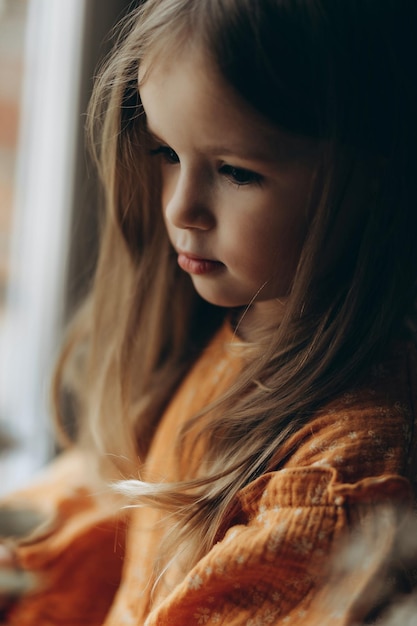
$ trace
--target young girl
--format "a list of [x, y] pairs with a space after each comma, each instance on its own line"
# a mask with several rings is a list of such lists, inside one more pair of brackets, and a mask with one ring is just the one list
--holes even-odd
[[[385, 579], [385, 564], [396, 543], [403, 515], [414, 501], [417, 457], [414, 429], [417, 369], [412, 337], [417, 265], [416, 111], [417, 5], [409, 0], [149, 0], [141, 3], [123, 27], [114, 52], [98, 78], [89, 113], [90, 136], [104, 190], [106, 209], [100, 258], [92, 291], [70, 332], [56, 376], [57, 395], [70, 392], [77, 413], [77, 442], [29, 489], [9, 499], [8, 506], [26, 505], [45, 515], [45, 524], [12, 546], [14, 563], [36, 577], [37, 586], [6, 609], [5, 623], [15, 625], [174, 625], [221, 624], [229, 626], [359, 624], [382, 612], [387, 599], [371, 581]], [[333, 555], [358, 528], [370, 552], [345, 574], [331, 570]], [[99, 459], [100, 484], [89, 459]], [[402, 575], [402, 590], [413, 585], [412, 577]], [[398, 551], [403, 573], [409, 564]]]

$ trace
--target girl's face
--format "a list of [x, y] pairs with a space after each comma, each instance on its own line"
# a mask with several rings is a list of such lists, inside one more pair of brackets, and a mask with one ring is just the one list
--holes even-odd
[[316, 149], [311, 143], [288, 135], [258, 117], [209, 66], [202, 56], [192, 53], [147, 66], [143, 63], [139, 76], [140, 94], [153, 144], [151, 155], [162, 174], [162, 208], [169, 237], [177, 253], [179, 266], [189, 274], [198, 293], [210, 303], [225, 307], [245, 306], [253, 302], [253, 312], [276, 309], [279, 314], [289, 290], [307, 227], [307, 208], [313, 175]]

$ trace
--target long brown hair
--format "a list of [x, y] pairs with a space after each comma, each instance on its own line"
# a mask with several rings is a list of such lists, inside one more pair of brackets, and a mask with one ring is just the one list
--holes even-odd
[[99, 261], [92, 293], [72, 329], [58, 369], [56, 390], [65, 385], [65, 373], [77, 354], [82, 373], [75, 386], [82, 423], [80, 439], [113, 458], [124, 476], [136, 477], [163, 409], [180, 381], [227, 313], [202, 301], [176, 265], [161, 218], [158, 173], [151, 167], [137, 81], [139, 64], [144, 57], [158, 61], [158, 55], [174, 54], [180, 48], [196, 41], [238, 94], [269, 122], [297, 135], [313, 138], [321, 148], [311, 201], [312, 219], [295, 274], [283, 321], [250, 352], [249, 363], [228, 393], [216, 403], [209, 428], [202, 428], [206, 452], [206, 473], [190, 483], [176, 486], [178, 498], [172, 498], [173, 486], [156, 486], [151, 495], [137, 495], [167, 509], [182, 508], [182, 538], [195, 541], [194, 560], [210, 548], [238, 490], [263, 472], [280, 466], [280, 444], [301, 427], [319, 406], [357, 380], [397, 334], [403, 332], [414, 302], [417, 271], [416, 221], [416, 82], [414, 77], [416, 5], [410, 0], [207, 0], [147, 0], [123, 24], [114, 52], [98, 76], [89, 112], [89, 135], [105, 195], [106, 214]]

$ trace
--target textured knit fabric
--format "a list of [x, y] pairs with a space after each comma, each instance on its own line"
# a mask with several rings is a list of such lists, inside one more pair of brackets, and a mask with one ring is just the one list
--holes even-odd
[[[181, 572], [179, 567], [171, 566], [161, 584], [153, 591], [155, 579], [154, 566], [166, 523], [162, 513], [152, 508], [121, 509], [111, 495], [89, 489], [84, 462], [77, 450], [63, 456], [33, 487], [9, 499], [8, 505], [21, 503], [41, 510], [52, 522], [18, 547], [18, 558], [22, 567], [37, 573], [42, 585], [37, 591], [24, 597], [11, 608], [5, 623], [15, 626], [85, 625], [94, 626], [191, 626], [205, 624], [236, 626], [290, 625], [295, 626], [348, 626], [364, 616], [371, 591], [370, 580], [383, 574], [384, 559], [396, 548], [396, 529], [405, 507], [415, 499], [415, 439], [416, 361], [413, 349], [402, 347], [371, 371], [361, 386], [326, 405], [312, 420], [285, 444], [285, 467], [261, 476], [238, 494], [238, 511], [222, 539], [188, 572]], [[181, 385], [160, 422], [147, 459], [145, 480], [174, 481], [190, 475], [198, 464], [196, 449], [183, 448], [179, 464], [174, 449], [175, 434], [188, 418], [228, 389], [243, 365], [230, 328], [226, 325], [213, 340]], [[339, 571], [330, 578], [326, 567], [334, 550], [346, 540], [346, 532], [360, 528], [368, 550], [353, 570]], [[383, 506], [394, 502], [393, 512]]]

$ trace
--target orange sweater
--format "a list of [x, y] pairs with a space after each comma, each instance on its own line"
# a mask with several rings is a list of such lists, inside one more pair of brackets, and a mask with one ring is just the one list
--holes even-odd
[[[346, 532], [387, 501], [409, 502], [414, 488], [408, 477], [416, 475], [414, 427], [416, 388], [411, 378], [417, 371], [413, 350], [401, 351], [370, 372], [367, 383], [326, 406], [286, 444], [287, 460], [284, 469], [261, 476], [239, 493], [239, 521], [182, 579], [171, 569], [168, 574], [170, 586], [164, 586], [152, 596], [153, 566], [163, 532], [162, 514], [151, 508], [120, 510], [111, 495], [89, 490], [83, 458], [77, 450], [64, 454], [35, 485], [9, 499], [9, 504], [36, 507], [50, 517], [52, 523], [18, 546], [18, 558], [22, 567], [40, 575], [42, 586], [16, 603], [9, 612], [6, 623], [12, 626], [86, 625], [91, 626], [195, 626], [202, 624], [236, 626], [288, 625], [293, 626], [351, 625], [370, 582], [393, 545], [395, 524], [388, 516], [374, 518], [375, 526], [362, 526], [375, 549], [360, 566], [331, 582], [329, 594], [324, 570], [330, 554]], [[182, 384], [165, 413], [153, 441], [146, 465], [146, 480], [176, 480], [180, 478], [171, 445], [176, 431], [192, 414], [227, 389], [243, 365], [237, 351], [229, 349], [234, 337], [226, 325], [204, 352]], [[184, 470], [192, 451], [183, 449]], [[385, 524], [381, 541], [381, 523]]]

